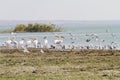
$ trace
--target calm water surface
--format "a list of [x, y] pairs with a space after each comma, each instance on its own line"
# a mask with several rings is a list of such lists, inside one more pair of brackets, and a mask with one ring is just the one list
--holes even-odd
[[[47, 38], [49, 42], [49, 44], [54, 44], [54, 40], [55, 40], [57, 35], [64, 36], [65, 38], [63, 40], [65, 45], [72, 44], [70, 43], [74, 41], [74, 44], [77, 45], [90, 45], [88, 44], [97, 45], [110, 45], [114, 42], [115, 44], [120, 45], [120, 24], [94, 24], [90, 23], [88, 24], [82, 23], [78, 23], [78, 22], [76, 23], [71, 23], [63, 24], [65, 23], [59, 24], [57, 25], [61, 26], [64, 29], [63, 32], [49, 32], [33, 33], [17, 33], [15, 37], [18, 42], [21, 38], [24, 38], [26, 41], [30, 39], [31, 38], [36, 38], [40, 41], [39, 42], [43, 43], [43, 37], [46, 36], [47, 36]], [[6, 33], [4, 34], [0, 34], [0, 42], [3, 43], [4, 43], [8, 38], [13, 37], [15, 36], [10, 34], [10, 33]], [[13, 26], [1, 26], [0, 29], [1, 30], [13, 29], [15, 27]], [[90, 42], [86, 42], [87, 39], [90, 39]]]

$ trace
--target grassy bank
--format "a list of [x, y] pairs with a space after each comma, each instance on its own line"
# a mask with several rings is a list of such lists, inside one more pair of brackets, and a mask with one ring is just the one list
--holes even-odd
[[0, 80], [40, 80], [119, 80], [120, 78], [120, 51], [97, 51], [89, 50], [77, 52], [73, 51], [74, 52], [56, 52], [54, 51], [50, 52], [48, 51], [43, 54], [38, 51], [31, 50], [31, 53], [23, 53], [19, 50], [1, 50], [0, 53]]

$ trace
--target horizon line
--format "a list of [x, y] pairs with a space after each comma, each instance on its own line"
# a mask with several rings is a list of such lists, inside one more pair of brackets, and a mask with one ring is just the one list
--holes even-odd
[[59, 20], [61, 19], [51, 20], [46, 20], [48, 19], [44, 20], [46, 19], [36, 20], [14, 20], [16, 19], [12, 20], [7, 20], [1, 19], [0, 21], [120, 21], [120, 20], [63, 20], [65, 19], [61, 20], [63, 19]]

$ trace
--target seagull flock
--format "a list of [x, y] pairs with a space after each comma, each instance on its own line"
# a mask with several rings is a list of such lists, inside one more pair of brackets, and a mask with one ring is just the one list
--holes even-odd
[[[93, 49], [97, 50], [95, 49], [104, 50], [113, 50], [120, 49], [120, 44], [117, 43], [113, 41], [108, 45], [109, 44], [105, 45], [100, 45], [102, 44], [97, 45], [93, 45], [92, 42], [101, 43], [105, 44], [103, 43], [107, 41], [105, 39], [101, 39], [98, 35], [99, 34], [85, 34], [84, 37], [86, 37], [85, 40], [86, 43], [88, 43], [88, 45], [75, 45], [74, 42], [75, 44], [78, 38], [79, 40], [79, 37], [74, 35], [75, 34], [69, 33], [68, 34], [70, 39], [69, 40], [71, 41], [69, 45], [67, 45], [63, 42], [66, 40], [64, 36], [59, 35], [55, 35], [55, 37], [54, 44], [50, 45], [48, 41], [47, 36], [44, 36], [43, 39], [43, 43], [42, 43], [36, 38], [31, 38], [28, 40], [27, 41], [23, 38], [21, 38], [18, 42], [16, 38], [16, 33], [11, 32], [13, 33], [11, 33], [12, 37], [7, 38], [7, 40], [2, 44], [1, 45], [1, 49], [2, 47], [7, 48], [16, 48], [24, 50], [22, 51], [25, 52], [29, 53], [28, 48], [40, 48], [40, 52], [43, 53], [44, 53], [43, 49], [65, 49], [63, 50], [68, 49], [81, 49], [79, 50], [88, 49]], [[110, 34], [112, 38], [115, 38], [115, 35], [114, 34]]]

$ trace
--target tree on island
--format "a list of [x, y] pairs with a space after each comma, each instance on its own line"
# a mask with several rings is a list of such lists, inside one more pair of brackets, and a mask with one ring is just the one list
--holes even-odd
[[16, 32], [58, 32], [62, 31], [62, 28], [60, 27], [56, 27], [56, 25], [54, 24], [40, 24], [36, 23], [34, 24], [30, 24], [26, 25], [22, 24], [18, 24], [13, 31]]

